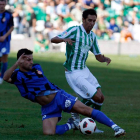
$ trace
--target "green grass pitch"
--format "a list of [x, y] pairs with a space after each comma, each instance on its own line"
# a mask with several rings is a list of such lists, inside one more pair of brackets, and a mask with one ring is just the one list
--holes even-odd
[[[102, 91], [105, 95], [105, 99], [102, 111], [116, 123], [126, 130], [126, 136], [121, 137], [118, 139], [131, 140], [140, 140], [140, 56], [118, 56], [108, 55], [112, 60], [111, 64], [107, 66], [105, 63], [100, 63], [96, 61], [94, 56], [91, 53], [87, 61], [87, 65], [92, 73], [93, 73], [98, 80], [102, 87]], [[44, 136], [42, 130], [42, 126], [40, 105], [31, 102], [21, 97], [19, 92], [15, 86], [4, 82], [0, 87], [0, 140], [87, 140], [114, 140], [114, 133], [112, 129], [101, 124], [97, 123], [97, 127], [105, 131], [105, 134], [95, 134], [88, 136], [82, 134], [78, 131], [75, 131], [75, 133], [71, 130], [67, 132], [61, 136], [56, 135], [54, 136]], [[77, 95], [73, 91], [68, 85], [65, 78], [64, 71], [63, 63], [65, 60], [65, 53], [46, 53], [42, 54], [34, 54], [34, 63], [40, 63], [48, 79], [55, 84], [69, 93], [75, 96]], [[9, 58], [8, 67], [12, 66], [16, 60], [16, 53], [10, 53]], [[63, 117], [59, 124], [66, 123], [71, 114], [63, 113]]]

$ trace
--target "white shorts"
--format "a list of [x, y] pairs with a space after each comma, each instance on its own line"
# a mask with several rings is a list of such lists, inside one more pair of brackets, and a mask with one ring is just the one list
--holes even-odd
[[75, 91], [75, 93], [79, 95], [81, 98], [88, 99], [92, 98], [97, 91], [97, 88], [101, 87], [98, 82], [97, 80], [89, 70], [87, 67], [82, 70], [75, 70], [71, 72], [69, 71], [65, 71], [65, 73], [66, 79], [71, 88]]

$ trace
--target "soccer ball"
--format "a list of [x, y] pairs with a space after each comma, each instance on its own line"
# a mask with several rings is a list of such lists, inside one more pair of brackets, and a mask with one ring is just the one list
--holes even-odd
[[96, 128], [96, 124], [94, 120], [90, 118], [84, 118], [84, 119], [80, 121], [79, 125], [79, 129], [81, 133], [88, 135], [93, 134], [95, 132]]

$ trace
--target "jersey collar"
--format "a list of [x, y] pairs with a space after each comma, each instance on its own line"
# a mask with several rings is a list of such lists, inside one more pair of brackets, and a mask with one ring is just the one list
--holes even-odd
[[83, 24], [81, 24], [80, 27], [82, 30], [84, 32], [88, 35], [91, 34], [91, 30], [89, 34], [87, 34], [87, 33], [84, 27], [83, 28]]

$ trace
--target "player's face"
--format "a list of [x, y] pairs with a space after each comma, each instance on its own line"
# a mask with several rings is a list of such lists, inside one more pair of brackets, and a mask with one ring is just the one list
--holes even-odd
[[23, 63], [20, 68], [22, 68], [23, 71], [28, 71], [32, 69], [33, 61], [33, 55], [25, 55]]
[[0, 13], [4, 12], [5, 10], [6, 2], [4, 1], [0, 1]]
[[89, 33], [92, 29], [95, 24], [97, 17], [94, 15], [88, 15], [88, 16], [85, 20], [83, 17], [83, 25], [87, 33]]

